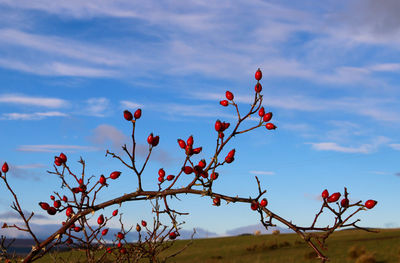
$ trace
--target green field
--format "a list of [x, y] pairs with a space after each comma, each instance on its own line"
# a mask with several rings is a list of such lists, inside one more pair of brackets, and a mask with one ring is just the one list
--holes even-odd
[[[294, 234], [280, 234], [278, 235], [242, 236], [221, 238], [203, 239], [196, 239], [184, 252], [167, 262], [181, 262], [234, 263], [249, 262], [256, 263], [267, 262], [271, 263], [309, 262], [320, 262], [314, 259], [310, 259], [312, 250]], [[389, 263], [400, 262], [400, 229], [380, 230], [380, 233], [373, 233], [357, 230], [351, 230], [339, 231], [335, 233], [328, 239], [327, 243], [328, 249], [325, 254], [332, 260], [329, 262], [350, 262], [365, 263], [370, 262]], [[350, 253], [351, 249], [360, 251], [364, 250], [364, 257], [369, 254], [370, 261], [358, 259], [358, 262], [356, 256], [350, 257]], [[169, 251], [169, 253], [179, 249], [189, 242], [185, 240], [179, 241], [179, 239]], [[81, 252], [68, 252], [67, 254], [69, 258], [68, 262], [78, 262], [76, 256], [82, 256]], [[36, 262], [54, 262], [49, 255]], [[361, 247], [356, 250], [356, 246]]]

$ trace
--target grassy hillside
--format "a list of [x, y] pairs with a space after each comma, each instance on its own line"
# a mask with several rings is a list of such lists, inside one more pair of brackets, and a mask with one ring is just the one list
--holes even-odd
[[[311, 262], [318, 262], [313, 257], [311, 249], [294, 234], [282, 234], [278, 235], [243, 236], [194, 240], [190, 247], [170, 261], [179, 263], [184, 262], [225, 263], [245, 263], [249, 262], [256, 263], [266, 262], [270, 263]], [[368, 263], [378, 262], [383, 263], [396, 263], [400, 262], [400, 229], [391, 229], [389, 230], [381, 230], [378, 234], [357, 230], [347, 230], [334, 233], [327, 241], [328, 249], [326, 253], [330, 258], [332, 263], [343, 263], [347, 262]], [[69, 258], [69, 262], [78, 262], [78, 257], [81, 256], [80, 252], [67, 252], [64, 256]], [[190, 241], [184, 240], [180, 241], [178, 240], [169, 252], [177, 251]], [[37, 262], [54, 262], [49, 255]], [[358, 255], [362, 252], [364, 259], [363, 261]], [[370, 261], [367, 260], [368, 256]]]

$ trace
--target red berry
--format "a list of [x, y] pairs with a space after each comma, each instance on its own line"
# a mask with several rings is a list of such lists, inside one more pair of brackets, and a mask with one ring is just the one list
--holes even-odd
[[6, 173], [9, 171], [9, 167], [7, 163], [8, 162], [4, 162], [3, 167], [2, 165], [2, 170], [5, 174]]
[[114, 210], [112, 214], [114, 216], [116, 216], [118, 214], [118, 210]]
[[76, 232], [80, 232], [82, 228], [78, 226], [77, 226], [75, 227], [74, 228], [75, 233]]
[[120, 251], [121, 254], [126, 254], [127, 252], [126, 248], [121, 248]]
[[262, 72], [261, 71], [259, 67], [255, 74], [255, 79], [259, 81], [260, 79], [261, 81], [262, 76]]
[[185, 174], [191, 174], [193, 172], [193, 168], [190, 166], [186, 166], [182, 168], [182, 169]]
[[187, 140], [187, 142], [186, 142], [188, 146], [192, 146], [194, 142], [193, 136], [191, 135]]
[[198, 148], [193, 149], [193, 153], [195, 154], [199, 154], [202, 150], [202, 147], [198, 147]]
[[50, 207], [47, 209], [47, 213], [50, 215], [55, 215], [57, 211], [55, 207]]
[[228, 91], [226, 91], [226, 98], [229, 100], [233, 100], [234, 96], [232, 92]]
[[367, 200], [365, 203], [365, 207], [369, 208], [367, 209], [372, 209], [377, 203], [377, 201], [373, 200]]
[[221, 99], [220, 104], [225, 107], [228, 106], [229, 102], [226, 100], [222, 100]]
[[341, 202], [341, 206], [344, 207], [348, 207], [349, 205], [349, 201], [346, 197], [345, 199], [342, 199]]
[[106, 249], [107, 253], [112, 253], [112, 248], [109, 247]]
[[165, 182], [164, 181], [164, 178], [162, 177], [158, 177], [158, 181], [161, 183]]
[[101, 175], [99, 181], [99, 182], [101, 185], [105, 185], [106, 183], [106, 179], [104, 175]]
[[323, 199], [324, 199], [329, 197], [329, 193], [327, 189], [325, 189], [322, 193], [321, 195]]
[[230, 123], [223, 122], [222, 125], [223, 123], [223, 130], [225, 130], [229, 128], [230, 124]]
[[72, 187], [72, 192], [75, 193], [79, 193], [80, 191], [79, 187], [74, 187], [73, 189]]
[[122, 243], [120, 241], [117, 245], [118, 248], [121, 248], [122, 247]]
[[62, 199], [64, 202], [68, 202], [68, 198], [64, 195]]
[[168, 182], [169, 181], [173, 180], [175, 176], [173, 175], [168, 175], [167, 178]]
[[164, 177], [165, 176], [165, 172], [162, 167], [160, 170], [159, 168], [158, 174], [160, 177]]
[[269, 130], [276, 129], [277, 128], [274, 124], [270, 123], [268, 123], [264, 126]]
[[63, 153], [62, 152], [59, 156], [59, 157], [62, 161], [63, 163], [67, 162], [67, 158], [65, 154]]
[[55, 208], [59, 208], [61, 205], [61, 201], [59, 200], [55, 200], [57, 201], [54, 201], [53, 205]]
[[147, 226], [147, 222], [143, 220], [142, 219], [141, 224], [144, 228], [145, 227]]
[[199, 161], [198, 166], [202, 167], [200, 168], [205, 168], [206, 167], [206, 163], [204, 159], [203, 159]]
[[134, 118], [137, 119], [139, 119], [141, 117], [142, 111], [141, 109], [137, 109], [134, 114]]
[[204, 178], [208, 178], [208, 172], [204, 171], [201, 173], [202, 178], [203, 177]]
[[262, 117], [265, 115], [265, 111], [264, 107], [261, 107], [258, 113], [259, 116]]
[[180, 148], [185, 149], [186, 145], [186, 143], [181, 139], [179, 139], [177, 140], [180, 147]]
[[251, 209], [253, 210], [257, 210], [259, 206], [259, 203], [255, 201], [254, 200], [251, 204]]
[[234, 158], [235, 153], [235, 149], [233, 149], [228, 153], [227, 157], [230, 158]]
[[226, 157], [225, 159], [226, 163], [232, 163], [234, 160], [234, 158]]
[[107, 234], [108, 233], [108, 229], [103, 229], [102, 234], [103, 236]]
[[123, 233], [119, 232], [118, 233], [117, 235], [118, 239], [123, 239], [125, 236]]
[[55, 200], [55, 197], [52, 195], [50, 195], [50, 199], [53, 200]]
[[216, 206], [220, 206], [220, 197], [215, 197], [213, 200], [213, 205]]
[[61, 166], [63, 162], [61, 158], [59, 157], [55, 157], [55, 161], [54, 162], [56, 166]]
[[83, 183], [83, 179], [79, 179], [78, 182], [79, 185], [82, 185]]
[[169, 234], [169, 238], [173, 240], [174, 240], [177, 236], [176, 232], [172, 232]]
[[153, 139], [152, 146], [154, 147], [158, 145], [159, 141], [159, 136], [155, 136]]
[[40, 205], [43, 210], [48, 210], [50, 206], [48, 203], [44, 202], [39, 202], [39, 207]]
[[263, 121], [266, 122], [270, 121], [272, 117], [272, 112], [270, 112], [266, 113], [263, 117]]
[[259, 83], [258, 82], [255, 86], [255, 91], [256, 93], [260, 93], [262, 90], [262, 85]]
[[140, 232], [141, 230], [141, 228], [139, 224], [137, 224], [136, 229], [137, 232]]
[[81, 185], [79, 188], [79, 192], [85, 192], [87, 188], [86, 185]]
[[338, 201], [341, 195], [339, 192], [336, 192], [329, 196], [327, 201], [330, 203]]
[[218, 119], [215, 123], [215, 130], [218, 132], [222, 131], [223, 127], [221, 121], [219, 120]]
[[153, 133], [152, 133], [148, 136], [147, 140], [148, 144], [152, 145], [154, 140]]
[[98, 217], [97, 222], [100, 226], [101, 225], [104, 223], [104, 217], [102, 214]]
[[218, 136], [219, 138], [223, 139], [224, 137], [224, 133], [222, 132], [220, 132]]
[[267, 199], [265, 198], [261, 200], [260, 205], [262, 207], [266, 207], [268, 203]]
[[123, 113], [124, 117], [127, 121], [131, 121], [133, 120], [133, 116], [131, 112], [127, 110], [126, 109]]
[[72, 207], [67, 207], [66, 211], [66, 215], [67, 217], [71, 217], [73, 215], [73, 211]]
[[219, 174], [217, 172], [213, 172], [210, 176], [211, 181], [212, 180], [216, 180], [218, 178]]
[[66, 241], [67, 244], [72, 244], [73, 242], [74, 241], [70, 238], [69, 237]]
[[110, 176], [111, 179], [116, 179], [120, 176], [121, 172], [117, 171], [115, 171], [111, 173]]

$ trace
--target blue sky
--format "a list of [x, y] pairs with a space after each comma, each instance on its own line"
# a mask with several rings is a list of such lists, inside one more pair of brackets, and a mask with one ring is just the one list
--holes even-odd
[[[256, 196], [257, 188], [254, 176], [258, 176], [267, 193], [270, 209], [299, 225], [309, 225], [320, 206], [319, 194], [326, 188], [331, 192], [342, 191], [347, 186], [351, 201], [374, 199], [380, 203], [373, 210], [360, 213], [360, 226], [399, 227], [398, 194], [400, 183], [399, 150], [400, 108], [399, 104], [400, 40], [399, 1], [301, 1], [301, 5], [288, 1], [185, 1], [89, 1], [16, 1], [0, 0], [0, 161], [10, 163], [10, 181], [19, 195], [25, 209], [42, 215], [34, 222], [44, 224], [59, 221], [62, 217], [49, 217], [39, 210], [38, 201], [49, 201], [51, 189], [60, 191], [58, 178], [47, 174], [55, 155], [65, 152], [73, 169], [78, 172], [80, 155], [87, 161], [87, 174], [99, 176], [119, 169], [124, 173], [99, 199], [103, 200], [136, 190], [136, 177], [114, 160], [104, 156], [106, 148], [118, 152], [121, 144], [129, 142], [130, 127], [121, 115], [124, 109], [144, 111], [137, 127], [140, 159], [144, 157], [147, 135], [152, 132], [161, 137], [144, 175], [145, 189], [155, 189], [158, 169], [164, 167], [168, 174], [174, 174], [184, 157], [175, 140], [193, 134], [196, 145], [203, 146], [204, 151], [198, 158], [209, 158], [215, 146], [214, 122], [217, 118], [234, 122], [234, 109], [219, 106], [226, 90], [232, 91], [243, 112], [252, 100], [255, 83], [254, 73], [259, 66], [263, 72], [264, 108], [274, 113], [273, 122], [279, 128], [273, 132], [262, 128], [234, 139], [225, 151], [236, 148], [236, 161], [220, 169], [220, 177], [214, 187], [214, 191], [233, 195]], [[209, 198], [183, 197], [181, 202], [172, 201], [174, 207], [191, 215], [179, 219], [186, 222], [184, 228], [200, 227], [221, 234], [230, 229], [258, 223], [259, 217], [245, 204], [232, 204], [213, 207]], [[133, 224], [142, 219], [151, 220], [150, 204], [131, 203], [120, 209]], [[3, 219], [16, 220], [6, 215], [11, 201], [10, 195], [3, 194], [0, 204]], [[333, 217], [326, 215], [321, 219], [321, 227], [332, 223]], [[0, 185], [0, 192], [5, 192], [4, 185]]]

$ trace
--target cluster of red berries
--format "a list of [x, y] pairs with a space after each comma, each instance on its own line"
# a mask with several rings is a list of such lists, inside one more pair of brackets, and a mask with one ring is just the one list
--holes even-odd
[[60, 166], [65, 163], [67, 162], [67, 158], [65, 154], [63, 153], [62, 152], [59, 156], [55, 156], [55, 160], [54, 162], [56, 166]]
[[190, 156], [194, 154], [198, 154], [202, 151], [202, 147], [193, 148], [193, 146], [194, 140], [192, 135], [187, 139], [186, 143], [184, 140], [180, 139], [177, 140], [178, 143], [180, 147], [181, 148], [185, 150], [186, 155]]
[[[119, 171], [116, 171], [112, 172], [108, 178], [115, 180], [116, 179], [121, 175], [121, 172]], [[101, 175], [99, 179], [99, 183], [102, 185], [107, 185], [107, 178], [103, 175]]]
[[[46, 202], [39, 202], [39, 206], [44, 210], [46, 210], [49, 215], [55, 215], [59, 209], [62, 205], [61, 200], [55, 200], [55, 197], [52, 195], [50, 195], [50, 198], [53, 202], [53, 206], [51, 206]], [[64, 195], [62, 199], [62, 201], [66, 203], [68, 202], [68, 198]]]
[[152, 132], [148, 137], [147, 140], [148, 144], [154, 147], [158, 145], [159, 141], [159, 136], [154, 136]]
[[[341, 195], [339, 192], [334, 193], [330, 195], [327, 189], [325, 189], [322, 193], [321, 195], [324, 200], [326, 200], [326, 202], [330, 203], [338, 201], [340, 199]], [[367, 200], [364, 205], [366, 208], [371, 209], [377, 204], [377, 201], [373, 200]], [[346, 208], [349, 207], [349, 201], [347, 198], [343, 198], [340, 203], [342, 207]]]
[[235, 149], [232, 149], [227, 155], [225, 158], [225, 162], [228, 163], [232, 163], [234, 160], [235, 153]]
[[136, 121], [138, 119], [141, 117], [142, 111], [141, 109], [137, 109], [134, 114], [133, 116], [132, 113], [130, 111], [126, 110], [123, 112], [124, 118], [128, 121], [132, 121], [134, 117]]
[[262, 207], [266, 207], [268, 203], [267, 199], [265, 198], [263, 199], [259, 202], [257, 201], [253, 201], [251, 204], [251, 209], [254, 211], [258, 210], [258, 208]]

